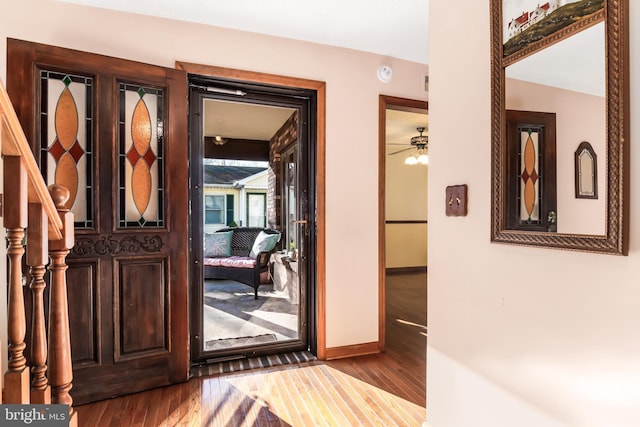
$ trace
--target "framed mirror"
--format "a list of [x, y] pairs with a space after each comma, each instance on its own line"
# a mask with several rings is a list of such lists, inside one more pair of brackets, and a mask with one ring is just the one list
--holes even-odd
[[[628, 0], [550, 0], [543, 4], [537, 0], [491, 0], [492, 200], [491, 238], [492, 242], [624, 255], [628, 252], [629, 79], [628, 68]], [[576, 148], [583, 141], [590, 141], [592, 164], [586, 154], [580, 159], [594, 181], [583, 183], [586, 195], [590, 184], [600, 197], [576, 197]], [[553, 121], [546, 121], [539, 117], [551, 117]]]

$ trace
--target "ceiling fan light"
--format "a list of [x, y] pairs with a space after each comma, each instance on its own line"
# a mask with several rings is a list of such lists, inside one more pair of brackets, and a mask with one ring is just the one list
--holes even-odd
[[427, 165], [428, 163], [428, 155], [424, 154], [420, 154], [416, 160], [419, 164]]
[[404, 164], [409, 165], [415, 165], [419, 162], [418, 161], [416, 157], [412, 155], [412, 156], [407, 157], [404, 162]]
[[424, 127], [418, 127], [417, 129], [419, 133], [419, 135], [411, 138], [410, 143], [415, 146], [417, 146], [420, 148], [425, 148], [428, 144], [428, 136], [424, 135], [423, 134], [426, 128]]
[[428, 145], [428, 137], [423, 135], [419, 135], [411, 138], [410, 143], [413, 145], [424, 145], [424, 146]]

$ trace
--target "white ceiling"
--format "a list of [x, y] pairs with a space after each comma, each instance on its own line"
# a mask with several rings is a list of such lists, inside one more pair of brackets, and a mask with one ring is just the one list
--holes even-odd
[[224, 138], [249, 139], [254, 140], [269, 141], [293, 113], [294, 109], [225, 101], [207, 99], [204, 103], [204, 136], [220, 136]]
[[314, 1], [294, 0], [58, 0], [66, 2], [205, 24], [354, 49], [426, 64], [428, 60], [428, 18], [429, 0], [318, 0]]
[[416, 127], [425, 127], [423, 134], [428, 136], [428, 115], [423, 113], [418, 113], [387, 109], [386, 114], [386, 143], [391, 146], [402, 145], [410, 146], [410, 141], [411, 137], [419, 135]]

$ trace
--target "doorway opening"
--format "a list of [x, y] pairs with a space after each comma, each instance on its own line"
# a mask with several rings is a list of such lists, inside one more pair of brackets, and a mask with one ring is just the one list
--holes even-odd
[[191, 350], [192, 363], [198, 364], [303, 350], [315, 352], [316, 272], [315, 198], [316, 92], [308, 89], [281, 87], [242, 81], [190, 75], [190, 136], [191, 290], [192, 299]]
[[380, 132], [379, 137], [379, 195], [380, 238], [379, 243], [379, 313], [379, 346], [381, 351], [388, 349], [398, 350], [412, 342], [415, 346], [414, 353], [423, 355], [420, 360], [425, 363], [427, 325], [426, 320], [427, 278], [427, 182], [428, 160], [428, 102], [381, 95], [379, 101]]

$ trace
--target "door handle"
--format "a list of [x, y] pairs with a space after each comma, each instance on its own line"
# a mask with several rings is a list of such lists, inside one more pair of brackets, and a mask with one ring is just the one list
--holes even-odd
[[548, 213], [548, 219], [547, 217], [548, 223], [548, 232], [557, 232], [557, 213], [553, 210]]
[[308, 231], [309, 233], [308, 226], [308, 220], [306, 219], [302, 219], [304, 220], [294, 220], [293, 223], [296, 224], [302, 224], [303, 226], [303, 232], [305, 236], [308, 236]]

